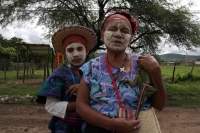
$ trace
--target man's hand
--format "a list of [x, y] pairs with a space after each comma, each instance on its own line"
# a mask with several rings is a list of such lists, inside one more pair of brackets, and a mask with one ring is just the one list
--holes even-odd
[[149, 75], [151, 73], [155, 73], [154, 72], [158, 70], [156, 69], [160, 69], [160, 65], [159, 64], [155, 58], [149, 54], [146, 54], [143, 56], [138, 57], [138, 58], [137, 62], [139, 67], [143, 68], [148, 71]]
[[77, 95], [78, 93], [79, 84], [74, 84], [73, 86], [72, 84], [66, 92], [68, 94], [70, 94], [70, 96]]

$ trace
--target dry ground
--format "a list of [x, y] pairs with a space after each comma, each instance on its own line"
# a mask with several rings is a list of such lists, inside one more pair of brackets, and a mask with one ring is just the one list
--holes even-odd
[[[46, 111], [42, 105], [35, 104], [31, 105], [13, 104], [6, 104], [0, 103], [0, 132], [3, 133], [25, 133], [23, 132], [30, 133], [49, 133], [48, 129], [47, 128], [48, 123], [51, 117]], [[161, 127], [162, 133], [200, 133], [200, 109], [186, 109], [178, 107], [165, 107], [163, 111], [159, 112], [156, 112]]]

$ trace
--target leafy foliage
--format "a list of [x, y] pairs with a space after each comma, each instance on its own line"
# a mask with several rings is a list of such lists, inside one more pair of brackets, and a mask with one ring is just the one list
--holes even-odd
[[0, 61], [0, 69], [5, 70], [5, 67], [7, 71], [12, 64], [12, 60], [16, 57], [16, 53], [14, 48], [13, 47], [9, 47], [5, 48], [0, 45], [0, 58], [1, 56]]
[[[36, 54], [32, 54], [30, 53], [29, 52], [27, 56], [27, 51], [24, 45], [21, 45], [24, 43], [21, 38], [14, 37], [9, 40], [6, 39], [0, 34], [0, 67], [1, 70], [4, 70], [4, 64], [6, 64], [6, 70], [8, 70], [10, 66], [11, 66], [13, 62], [27, 62], [28, 59], [28, 63], [29, 61], [30, 63], [33, 58], [31, 57], [34, 57], [34, 62], [37, 68], [39, 68], [43, 67], [43, 64], [44, 62], [47, 58], [47, 56]], [[26, 60], [26, 55], [27, 57], [27, 59]], [[50, 58], [52, 58], [51, 56]]]
[[134, 52], [139, 51], [142, 53], [157, 53], [159, 44], [165, 39], [165, 43], [175, 45], [179, 47], [184, 47], [188, 50], [192, 50], [195, 48], [200, 46], [200, 31], [199, 22], [192, 20], [195, 16], [184, 6], [176, 6], [180, 3], [175, 3], [175, 0], [171, 1], [171, 3], [165, 0], [120, 0], [116, 1], [112, 0], [94, 0], [90, 1], [86, 0], [11, 0], [3, 3], [0, 9], [0, 24], [4, 27], [11, 23], [15, 21], [19, 21], [19, 26], [24, 26], [21, 24], [29, 20], [32, 22], [37, 21], [39, 25], [45, 25], [49, 30], [47, 34], [51, 33], [52, 34], [57, 30], [67, 25], [76, 24], [83, 25], [93, 29], [96, 33], [98, 37], [98, 41], [96, 46], [90, 52], [94, 52], [98, 50], [106, 49], [103, 47], [103, 43], [100, 38], [100, 28], [102, 20], [106, 16], [110, 13], [117, 10], [129, 10], [133, 15], [137, 17], [139, 24], [139, 26], [137, 34], [133, 40], [130, 49]]
[[192, 81], [190, 82], [196, 81], [200, 81], [200, 76], [193, 75], [192, 73], [187, 73], [186, 75], [180, 76], [180, 74], [176, 74], [178, 75], [176, 76], [178, 81], [179, 82]]
[[24, 43], [21, 38], [18, 38], [14, 37], [9, 40], [5, 39], [0, 33], [0, 59], [10, 59], [12, 61], [17, 62], [17, 53], [18, 51], [18, 56], [19, 62], [24, 62], [26, 57], [26, 50], [24, 46], [22, 45], [20, 45], [20, 43]]
[[2, 59], [11, 59], [11, 60], [15, 58], [16, 54], [15, 49], [12, 47], [5, 48], [1, 46], [0, 47], [0, 54]]

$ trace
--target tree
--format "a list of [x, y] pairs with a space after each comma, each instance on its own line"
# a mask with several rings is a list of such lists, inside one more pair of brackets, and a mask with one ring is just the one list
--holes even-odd
[[18, 25], [21, 26], [25, 22], [29, 20], [33, 22], [36, 21], [38, 25], [44, 25], [49, 28], [47, 35], [50, 36], [49, 33], [54, 33], [54, 31], [63, 27], [66, 25], [75, 24], [83, 25], [93, 29], [96, 33], [98, 37], [98, 41], [96, 46], [89, 52], [94, 52], [98, 50], [104, 49], [103, 44], [100, 38], [100, 26], [101, 22], [105, 16], [109, 14], [110, 12], [123, 9], [124, 10], [129, 10], [133, 15], [137, 17], [139, 23], [139, 27], [136, 35], [131, 44], [130, 49], [134, 52], [139, 51], [145, 53], [154, 53], [158, 52], [158, 45], [162, 42], [164, 38], [167, 43], [173, 45], [180, 47], [184, 47], [188, 50], [192, 50], [195, 48], [200, 46], [200, 28], [198, 22], [193, 20], [194, 16], [185, 6], [178, 7], [176, 3], [174, 2], [175, 0], [170, 3], [165, 0], [88, 0], [23, 0], [11, 0], [8, 2], [4, 2], [1, 7], [0, 12], [1, 17], [0, 20], [0, 24], [4, 27], [11, 23], [15, 21], [22, 22]]
[[5, 48], [9, 47], [9, 40], [5, 39], [0, 33], [0, 46], [5, 47]]
[[16, 54], [15, 49], [11, 47], [9, 48], [5, 48], [0, 46], [0, 53], [1, 59], [7, 59], [11, 60], [15, 58]]
[[[25, 46], [21, 45], [25, 43], [21, 38], [13, 37], [9, 40], [10, 47], [14, 47], [16, 50], [17, 55], [18, 53], [18, 62], [25, 62], [26, 60], [26, 50], [27, 50]], [[28, 57], [29, 62], [31, 59], [31, 55], [29, 52]], [[17, 56], [16, 56], [13, 61], [16, 62], [17, 62]]]
[[3, 68], [5, 64], [6, 68], [7, 71], [12, 64], [12, 60], [16, 57], [16, 53], [14, 48], [11, 47], [5, 48], [0, 45], [0, 58], [1, 56], [0, 61], [0, 67], [1, 65], [0, 69], [2, 69], [2, 66]]
[[[0, 48], [1, 46], [3, 50], [4, 47], [6, 52], [6, 47], [8, 51], [7, 52], [5, 57], [1, 51], [0, 52], [0, 59], [3, 58], [7, 59], [11, 59], [11, 61], [17, 62], [17, 50], [18, 48], [18, 52], [19, 62], [24, 62], [26, 58], [26, 48], [22, 45], [19, 44], [26, 43], [20, 38], [14, 37], [13, 36], [10, 40], [6, 39], [0, 34]], [[15, 56], [12, 55], [10, 51], [9, 53], [9, 49], [13, 49], [12, 51], [12, 53], [14, 49]], [[10, 58], [11, 57], [13, 58]]]

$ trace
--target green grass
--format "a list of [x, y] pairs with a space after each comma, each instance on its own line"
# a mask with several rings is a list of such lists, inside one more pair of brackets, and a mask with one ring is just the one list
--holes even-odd
[[[7, 70], [6, 75], [4, 71], [0, 71], [0, 84], [3, 84], [8, 82], [9, 84], [9, 81], [15, 82], [16, 81], [23, 80], [24, 75], [24, 71], [22, 71], [22, 70], [18, 72], [18, 80], [17, 77], [17, 72], [13, 70], [12, 71], [8, 71]], [[28, 75], [26, 70], [25, 79], [43, 79], [44, 71], [45, 70], [34, 70], [34, 74], [30, 74], [32, 73], [28, 72]]]
[[198, 82], [184, 82], [176, 84], [168, 83], [165, 82], [165, 86], [167, 91], [167, 101], [166, 105], [169, 106], [176, 106], [187, 108], [200, 108], [200, 98], [199, 100], [200, 94], [200, 83]]
[[[200, 108], [200, 81], [192, 82], [188, 81], [184, 82], [180, 82], [174, 83], [169, 82], [169, 78], [171, 80], [174, 67], [172, 66], [161, 66], [161, 69], [165, 86], [167, 91], [167, 99], [166, 106], [170, 106], [177, 107], [177, 106], [187, 108]], [[19, 74], [19, 79], [16, 78], [16, 71], [9, 71], [8, 70], [6, 78], [7, 76], [6, 84], [4, 81], [4, 76], [3, 71], [0, 71], [0, 94], [3, 95], [11, 95], [9, 96], [16, 95], [21, 95], [23, 96], [28, 94], [35, 97], [43, 82], [43, 70], [35, 70], [35, 74], [30, 74], [26, 77], [24, 85], [23, 82], [23, 73], [21, 70]], [[179, 74], [181, 76], [187, 75], [192, 70], [192, 66], [176, 66], [175, 76]], [[200, 66], [195, 66], [192, 74], [196, 76], [200, 77]]]
[[[192, 68], [192, 66], [176, 66], [175, 72], [174, 76], [177, 76], [179, 74], [181, 76], [185, 75], [191, 72]], [[173, 73], [174, 66], [161, 66], [161, 70], [163, 75], [163, 79], [167, 79], [172, 77]], [[192, 74], [196, 76], [200, 76], [200, 66], [194, 66], [192, 73]]]
[[41, 86], [41, 85], [34, 86], [32, 87], [33, 86], [23, 85], [12, 85], [8, 86], [0, 87], [0, 94], [3, 95], [25, 95], [29, 94], [29, 95], [33, 96], [37, 94], [37, 92]]
[[[19, 71], [19, 75], [17, 80], [17, 72], [15, 71], [7, 71], [6, 74], [6, 82], [5, 79], [4, 72], [2, 71], [0, 71], [0, 95], [9, 96], [9, 100], [7, 100], [11, 103], [16, 103], [29, 104], [33, 102], [33, 99], [35, 99], [38, 92], [41, 87], [43, 82], [43, 78], [44, 72], [43, 70], [34, 70], [34, 74], [31, 74], [25, 75], [24, 84], [23, 81], [23, 71]], [[29, 97], [27, 98], [26, 96], [28, 95], [33, 96], [33, 98]], [[15, 99], [18, 99], [18, 101], [15, 101]], [[24, 98], [21, 98], [22, 97]]]
[[30, 95], [35, 96], [40, 88], [41, 88], [43, 81], [43, 77], [44, 73], [43, 70], [34, 70], [34, 74], [29, 74], [25, 76], [24, 83], [23, 82], [23, 72], [21, 71], [19, 71], [19, 77], [17, 80], [17, 75], [16, 71], [7, 71], [6, 74], [6, 81], [5, 79], [4, 72], [2, 71], [0, 71], [0, 94], [3, 95], [25, 95], [29, 94]]
[[[170, 79], [172, 78], [174, 66], [161, 66], [161, 69], [165, 86], [167, 93], [167, 99], [166, 106], [171, 106], [189, 108], [200, 108], [200, 98], [199, 100], [200, 94], [200, 81], [196, 81], [192, 82], [188, 81], [182, 82], [171, 83]], [[192, 68], [192, 66], [176, 66], [175, 73], [174, 75], [176, 80], [177, 76], [177, 75], [184, 76], [191, 72]], [[200, 77], [200, 66], [194, 66], [192, 73], [195, 77]]]

